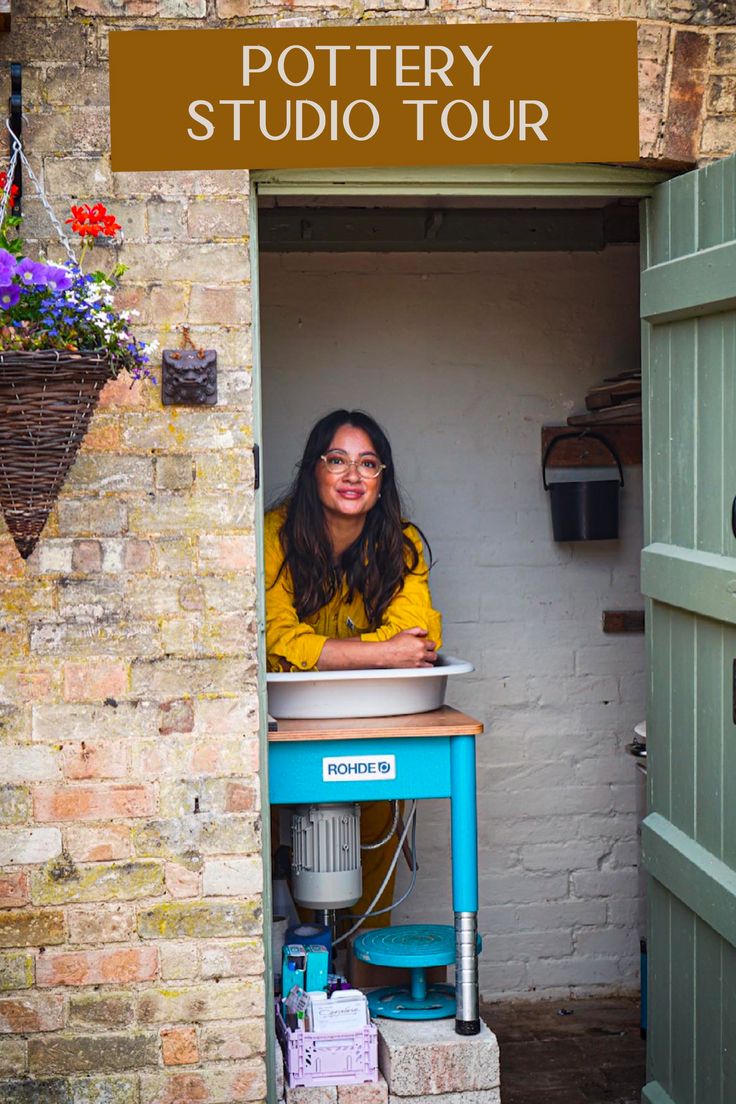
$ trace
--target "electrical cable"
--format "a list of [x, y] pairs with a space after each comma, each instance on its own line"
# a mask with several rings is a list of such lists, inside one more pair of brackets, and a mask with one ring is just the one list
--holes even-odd
[[[372, 911], [385, 889], [395, 869], [406, 838], [415, 820], [417, 802], [414, 798], [410, 813], [393, 857], [383, 881], [365, 913], [361, 917], [348, 931], [333, 941], [333, 946], [341, 943], [361, 927], [365, 919], [378, 914]], [[388, 911], [384, 908], [381, 912]], [[392, 903], [391, 908], [395, 907]]]
[[399, 899], [390, 905], [378, 910], [368, 913], [358, 915], [350, 914], [342, 917], [342, 919], [357, 919], [362, 920], [392, 911], [405, 901], [414, 889], [418, 870], [418, 866], [416, 852], [416, 817], [412, 825], [412, 837], [411, 841], [412, 861], [412, 875], [409, 887]]
[[375, 841], [365, 844], [361, 843], [360, 848], [361, 851], [369, 851], [378, 849], [390, 840], [396, 830], [399, 819], [399, 803], [397, 799], [392, 802], [393, 809], [392, 822], [390, 827], [386, 834], [381, 838]]

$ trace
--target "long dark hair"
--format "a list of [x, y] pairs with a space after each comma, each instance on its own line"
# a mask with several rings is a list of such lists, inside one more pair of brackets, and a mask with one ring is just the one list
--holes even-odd
[[[310, 432], [292, 487], [279, 504], [285, 511], [285, 519], [279, 535], [285, 556], [281, 571], [288, 568], [293, 585], [295, 606], [300, 621], [314, 614], [331, 600], [346, 582], [351, 600], [355, 592], [362, 596], [369, 625], [356, 627], [368, 632], [377, 629], [390, 602], [402, 587], [407, 573], [415, 571], [419, 562], [418, 550], [404, 531], [408, 523], [403, 518], [389, 439], [375, 420], [362, 411], [338, 409], [320, 419]], [[315, 469], [329, 448], [337, 430], [345, 425], [363, 430], [371, 440], [374, 449], [384, 466], [380, 497], [367, 515], [362, 533], [342, 554], [338, 562], [334, 562], [322, 505], [318, 497]]]

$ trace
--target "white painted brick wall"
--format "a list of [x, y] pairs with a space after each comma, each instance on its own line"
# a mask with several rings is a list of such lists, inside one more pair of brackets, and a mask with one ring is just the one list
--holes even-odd
[[[559, 546], [552, 541], [549, 508], [540, 478], [540, 428], [582, 408], [586, 386], [638, 364], [638, 253], [633, 247], [613, 247], [600, 254], [263, 256], [262, 263], [266, 496], [287, 483], [308, 430], [317, 417], [336, 406], [360, 406], [374, 414], [388, 429], [412, 516], [429, 535], [436, 563], [431, 579], [436, 603], [445, 613], [445, 650], [473, 660], [477, 673], [451, 686], [449, 701], [482, 718], [488, 729], [478, 744], [479, 852], [481, 879], [480, 926], [485, 938], [480, 985], [485, 996], [584, 994], [631, 988], [638, 984], [638, 937], [643, 923], [636, 828], [643, 809], [643, 782], [623, 748], [644, 712], [643, 638], [605, 636], [600, 629], [603, 608], [639, 608], [638, 560], [641, 543], [641, 468], [627, 469], [619, 542]], [[418, 886], [396, 920], [450, 921], [449, 814], [443, 801], [420, 806]]]

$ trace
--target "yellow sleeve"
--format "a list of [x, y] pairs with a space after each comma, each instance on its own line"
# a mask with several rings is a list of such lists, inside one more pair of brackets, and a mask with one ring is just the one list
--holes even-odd
[[433, 608], [428, 580], [429, 571], [424, 554], [421, 537], [415, 527], [409, 525], [406, 529], [406, 534], [413, 542], [419, 555], [419, 560], [415, 569], [406, 574], [402, 590], [398, 592], [384, 613], [382, 624], [376, 631], [361, 634], [360, 639], [364, 641], [381, 641], [390, 639], [400, 632], [413, 627], [426, 628], [429, 639], [434, 640], [438, 650], [442, 644], [441, 627], [441, 614]]
[[317, 634], [311, 626], [299, 620], [294, 604], [290, 573], [286, 569], [279, 574], [283, 561], [283, 552], [279, 536], [284, 517], [279, 511], [272, 511], [265, 517], [264, 538], [267, 667], [271, 671], [315, 669], [327, 637]]

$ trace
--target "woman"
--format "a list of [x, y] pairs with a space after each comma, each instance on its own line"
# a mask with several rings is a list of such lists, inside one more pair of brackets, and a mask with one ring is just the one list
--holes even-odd
[[[265, 563], [267, 618], [266, 641], [269, 670], [317, 670], [432, 667], [441, 643], [441, 616], [432, 606], [428, 580], [429, 571], [418, 530], [403, 519], [389, 440], [375, 421], [362, 411], [337, 410], [321, 419], [310, 432], [291, 492], [265, 517]], [[363, 852], [364, 893], [355, 910], [361, 913], [370, 904], [391, 859], [391, 848]], [[363, 806], [361, 835], [365, 843], [383, 837], [391, 821], [387, 802]], [[393, 878], [375, 908], [389, 905], [393, 892]], [[391, 915], [386, 913], [374, 922], [387, 924]]]
[[311, 430], [291, 493], [265, 518], [265, 562], [267, 609], [267, 649], [269, 670], [317, 670], [426, 667], [434, 664], [441, 641], [441, 617], [431, 604], [427, 567], [418, 530], [403, 520], [389, 441], [375, 421], [360, 411], [337, 410], [321, 419]]

